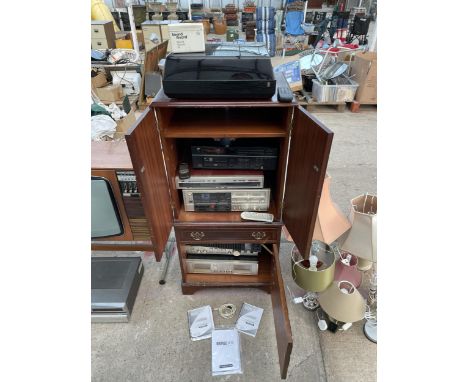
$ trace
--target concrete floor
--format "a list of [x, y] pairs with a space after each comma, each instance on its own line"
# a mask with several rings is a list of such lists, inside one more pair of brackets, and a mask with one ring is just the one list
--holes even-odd
[[[230, 301], [240, 307], [243, 301], [264, 308], [264, 313], [256, 339], [241, 334], [241, 340], [244, 374], [216, 378], [223, 381], [280, 381], [280, 375], [270, 295], [255, 289], [211, 289], [198, 292], [191, 296], [182, 296], [180, 288], [181, 276], [177, 258], [172, 258], [166, 285], [161, 286], [158, 282], [162, 263], [156, 263], [151, 256], [144, 255], [145, 272], [130, 322], [123, 324], [92, 324], [92, 369], [93, 381], [119, 382], [154, 381], [206, 381], [211, 379], [211, 340], [191, 342], [188, 335], [187, 310], [204, 305], [215, 307]], [[288, 307], [294, 343], [287, 377], [288, 381], [368, 382], [376, 380], [376, 345], [366, 339], [362, 331], [363, 322], [355, 323], [347, 332], [322, 332], [317, 328], [314, 314], [288, 300]], [[332, 197], [345, 213], [349, 213], [349, 199], [363, 193], [376, 191], [376, 108], [363, 106], [360, 113], [315, 113], [335, 133], [328, 170], [332, 178], [331, 187]], [[284, 282], [297, 296], [303, 293], [294, 283], [290, 274], [289, 253], [293, 244], [284, 241], [281, 245], [281, 263]], [[216, 326], [233, 324], [236, 319], [224, 320], [215, 311], [214, 316]], [[361, 293], [366, 296], [367, 279], [361, 288]], [[131, 252], [136, 257], [143, 253]]]

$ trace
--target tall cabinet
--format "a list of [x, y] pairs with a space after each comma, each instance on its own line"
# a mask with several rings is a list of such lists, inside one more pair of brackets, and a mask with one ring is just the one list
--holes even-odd
[[[230, 287], [254, 287], [262, 289], [271, 294], [281, 376], [286, 377], [293, 342], [279, 259], [279, 250], [282, 225], [286, 226], [301, 253], [308, 254], [311, 248], [312, 236], [332, 141], [333, 133], [314, 117], [295, 103], [279, 103], [275, 96], [270, 100], [211, 101], [170, 99], [161, 91], [128, 132], [126, 138], [147, 218], [151, 229], [151, 236], [158, 260], [160, 259], [171, 228], [174, 227], [177, 242], [182, 279], [181, 286], [183, 294], [192, 294], [201, 288]], [[278, 148], [278, 161], [276, 170], [264, 172], [265, 182], [271, 190], [270, 213], [274, 214], [274, 221], [270, 223], [242, 221], [239, 212], [190, 212], [185, 210], [181, 190], [177, 190], [175, 181], [179, 162], [190, 161], [190, 146], [225, 138], [233, 139], [237, 142], [261, 146], [267, 144]], [[259, 258], [258, 275], [188, 273], [185, 246], [192, 244], [203, 245], [203, 243], [264, 243]]]

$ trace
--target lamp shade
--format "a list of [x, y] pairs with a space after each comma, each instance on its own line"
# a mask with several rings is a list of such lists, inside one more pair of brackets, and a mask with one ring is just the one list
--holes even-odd
[[350, 282], [358, 289], [362, 282], [362, 273], [358, 270], [357, 266], [358, 262], [358, 258], [348, 252], [340, 251], [340, 257], [336, 262], [334, 280], [337, 281], [341, 281], [346, 280]]
[[369, 269], [377, 260], [377, 196], [373, 195], [365, 194], [357, 197], [351, 200], [351, 211], [349, 217], [352, 226], [345, 241], [341, 246], [342, 250], [349, 252], [359, 258], [358, 269], [365, 270]]
[[332, 201], [330, 190], [330, 185], [331, 177], [327, 174], [326, 174], [323, 185], [322, 192], [313, 234], [313, 239], [321, 241], [327, 244], [330, 244], [351, 228], [351, 224], [336, 204]]
[[331, 284], [323, 293], [319, 294], [318, 299], [321, 307], [325, 313], [335, 320], [347, 323], [350, 323], [358, 321], [364, 318], [366, 307], [364, 298], [362, 296], [352, 283], [343, 280], [338, 282], [336, 281]]
[[318, 242], [314, 242], [314, 254], [318, 259], [317, 268], [309, 268], [309, 260], [303, 259], [296, 246], [294, 246], [291, 252], [292, 273], [293, 279], [299, 287], [310, 292], [318, 292], [323, 291], [333, 282], [335, 267], [335, 256], [329, 246], [324, 243]]

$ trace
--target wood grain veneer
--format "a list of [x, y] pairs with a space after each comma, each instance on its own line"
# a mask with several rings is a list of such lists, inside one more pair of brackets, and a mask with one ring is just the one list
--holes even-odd
[[127, 145], [125, 141], [91, 141], [91, 169], [111, 169], [132, 170], [133, 167]]
[[[162, 257], [163, 253], [172, 225], [172, 213], [171, 202], [164, 167], [160, 141], [157, 133], [156, 122], [154, 112], [151, 108], [147, 108], [126, 135], [127, 144], [134, 168], [138, 187], [141, 193], [141, 198], [151, 230], [151, 237], [156, 250], [155, 256], [158, 262]], [[151, 157], [153, 160], [146, 160]]]
[[325, 175], [333, 136], [333, 132], [326, 128], [322, 123], [299, 106], [294, 114], [289, 156], [286, 185], [282, 218], [301, 254], [306, 257], [310, 252], [312, 237]]

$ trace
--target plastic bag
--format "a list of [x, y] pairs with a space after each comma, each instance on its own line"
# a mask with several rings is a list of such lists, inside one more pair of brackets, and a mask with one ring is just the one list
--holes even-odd
[[214, 329], [214, 323], [211, 306], [207, 305], [202, 307], [187, 311], [188, 317], [189, 329], [191, 340], [194, 341], [210, 338]]
[[236, 328], [221, 328], [212, 331], [212, 376], [232, 374], [242, 374], [241, 350], [240, 345], [240, 338], [239, 333]]
[[95, 141], [100, 140], [105, 136], [113, 137], [114, 133], [116, 132], [116, 128], [117, 124], [112, 118], [106, 115], [96, 115], [91, 117], [91, 140]]
[[241, 332], [250, 336], [255, 337], [257, 333], [263, 313], [263, 309], [244, 302], [243, 304], [236, 323], [236, 328]]

